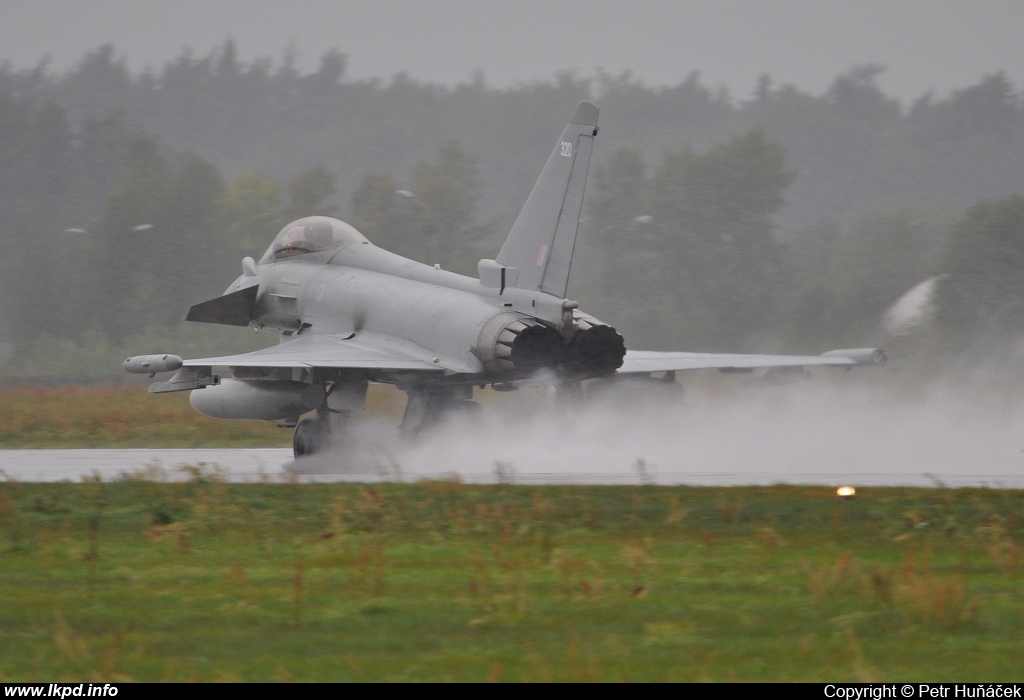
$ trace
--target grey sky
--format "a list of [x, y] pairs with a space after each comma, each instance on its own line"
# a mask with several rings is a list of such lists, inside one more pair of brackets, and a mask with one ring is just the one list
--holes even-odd
[[1024, 3], [1017, 0], [504, 0], [31, 0], [0, 0], [0, 58], [20, 67], [32, 66], [47, 54], [57, 70], [73, 65], [85, 51], [111, 41], [132, 67], [157, 66], [178, 55], [187, 44], [201, 56], [233, 36], [243, 59], [282, 56], [290, 40], [297, 47], [301, 67], [311, 68], [323, 52], [334, 46], [350, 56], [350, 77], [388, 77], [402, 70], [419, 79], [450, 84], [468, 81], [479, 68], [493, 87], [549, 78], [558, 70], [575, 69], [585, 76], [600, 68], [614, 74], [626, 70], [651, 85], [676, 84], [696, 69], [710, 85], [725, 85], [738, 97], [747, 97], [761, 72], [816, 93], [854, 64], [872, 62], [888, 66], [879, 83], [889, 92], [908, 100], [932, 89], [939, 94], [974, 83], [985, 74], [1004, 69], [1013, 82], [1024, 85]]

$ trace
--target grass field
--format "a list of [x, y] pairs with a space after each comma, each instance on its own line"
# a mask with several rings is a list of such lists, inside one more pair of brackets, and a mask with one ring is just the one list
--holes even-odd
[[[291, 445], [292, 430], [283, 430], [268, 422], [217, 420], [202, 416], [190, 406], [188, 392], [157, 395], [148, 394], [145, 387], [64, 387], [60, 388], [13, 388], [0, 391], [0, 449], [33, 448], [141, 447], [156, 448], [221, 447], [286, 447]], [[397, 425], [402, 405], [402, 394], [374, 385], [368, 399], [368, 415], [393, 414]]]
[[0, 676], [5, 680], [774, 680], [1018, 680], [1024, 676], [1024, 492], [980, 489], [864, 489], [853, 501], [840, 501], [830, 489], [811, 487], [730, 488], [471, 485], [450, 481], [373, 485], [227, 484], [198, 471], [186, 483], [137, 478], [77, 484], [0, 483]]

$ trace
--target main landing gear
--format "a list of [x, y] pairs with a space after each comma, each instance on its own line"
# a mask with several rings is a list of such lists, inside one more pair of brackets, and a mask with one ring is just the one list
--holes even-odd
[[449, 418], [470, 419], [479, 415], [481, 411], [481, 405], [472, 400], [472, 386], [459, 386], [406, 389], [408, 397], [407, 405], [399, 431], [400, 438], [411, 439], [418, 435], [424, 430], [434, 426]]
[[322, 453], [331, 449], [332, 445], [337, 443], [347, 418], [348, 411], [331, 411], [324, 405], [317, 410], [315, 415], [301, 420], [295, 427], [293, 438], [293, 454], [296, 459]]
[[296, 425], [293, 437], [293, 452], [296, 459], [325, 451], [329, 448], [331, 440], [331, 432], [329, 420], [318, 416], [304, 419]]
[[[406, 440], [414, 439], [423, 431], [450, 419], [468, 422], [479, 416], [482, 410], [481, 405], [472, 400], [472, 386], [424, 387], [407, 389], [408, 401], [399, 431], [399, 437]], [[307, 417], [296, 424], [293, 439], [293, 452], [296, 459], [323, 453], [337, 445], [349, 411], [330, 410], [326, 404], [319, 408], [314, 416]]]

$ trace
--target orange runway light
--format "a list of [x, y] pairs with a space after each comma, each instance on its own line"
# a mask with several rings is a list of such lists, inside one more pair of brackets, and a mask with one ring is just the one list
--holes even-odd
[[851, 499], [855, 496], [856, 492], [855, 487], [846, 486], [842, 486], [836, 489], [836, 495], [842, 498], [847, 500]]

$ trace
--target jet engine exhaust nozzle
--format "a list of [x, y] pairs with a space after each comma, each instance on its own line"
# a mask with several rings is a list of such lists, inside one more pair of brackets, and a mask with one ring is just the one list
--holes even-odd
[[566, 370], [590, 375], [605, 376], [613, 373], [622, 366], [626, 351], [623, 337], [613, 327], [601, 324], [594, 325], [580, 318], [577, 322], [579, 328], [567, 344], [563, 356], [563, 365]]
[[556, 330], [544, 325], [539, 324], [528, 326], [517, 335], [511, 347], [511, 360], [514, 367], [517, 371], [531, 372], [557, 366], [560, 354], [560, 339]]
[[488, 372], [492, 374], [531, 373], [541, 369], [552, 369], [558, 366], [561, 355], [561, 340], [557, 331], [523, 314], [510, 312], [497, 315], [489, 321], [480, 332], [476, 351]]

